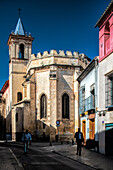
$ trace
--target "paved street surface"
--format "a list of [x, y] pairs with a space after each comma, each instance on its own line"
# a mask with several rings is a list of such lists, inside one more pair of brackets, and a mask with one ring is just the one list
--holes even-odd
[[[22, 165], [24, 170], [36, 170], [34, 169], [43, 170], [64, 170], [62, 169], [69, 170], [90, 170], [94, 169], [87, 166], [77, 162], [64, 157], [65, 156], [62, 156], [46, 149], [42, 146], [37, 143], [33, 143], [28, 152], [25, 156], [23, 153], [24, 148], [22, 144], [23, 143], [17, 144], [7, 144], [7, 147], [0, 147], [6, 149], [6, 153], [4, 150], [4, 160], [6, 155], [7, 160], [10, 160], [11, 152], [8, 151], [11, 150], [13, 154], [12, 157], [13, 155], [16, 159], [18, 166], [19, 167], [15, 167], [14, 165], [15, 164], [10, 162], [10, 165], [8, 169], [8, 170], [10, 170], [10, 166], [12, 169], [11, 170], [19, 168], [22, 168], [18, 165]], [[6, 164], [5, 162], [1, 162], [1, 164]], [[4, 167], [3, 170], [6, 170], [7, 168]], [[0, 151], [0, 157], [2, 156]]]
[[0, 147], [0, 170], [16, 170], [14, 169], [18, 170], [22, 170], [23, 168], [21, 166], [19, 167], [17, 162], [13, 156], [10, 149], [6, 147], [2, 147], [4, 146]]
[[[0, 169], [7, 170], [7, 168], [9, 169], [8, 170], [18, 169], [33, 170], [37, 169], [40, 170], [64, 170], [62, 169], [69, 170], [89, 170], [93, 169], [102, 170], [113, 170], [113, 158], [109, 158], [93, 151], [88, 150], [84, 148], [82, 148], [82, 155], [81, 157], [76, 155], [76, 145], [66, 144], [61, 145], [57, 143], [53, 143], [53, 145], [49, 147], [49, 143], [32, 143], [28, 152], [26, 156], [23, 153], [24, 148], [22, 143], [9, 143], [11, 144], [7, 144], [7, 147], [3, 147], [5, 146], [0, 147], [0, 158], [2, 157], [2, 161], [0, 160]], [[6, 163], [5, 161], [6, 158]], [[6, 165], [8, 164], [9, 166]], [[10, 168], [7, 167], [12, 167]]]

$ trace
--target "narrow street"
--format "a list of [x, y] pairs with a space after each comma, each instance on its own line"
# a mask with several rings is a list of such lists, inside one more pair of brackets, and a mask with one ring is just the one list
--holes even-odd
[[[35, 170], [33, 169], [44, 170], [64, 170], [62, 169], [69, 170], [90, 170], [94, 169], [86, 165], [84, 165], [80, 163], [70, 159], [64, 157], [58, 154], [53, 152], [46, 149], [45, 148], [47, 147], [35, 146], [31, 146], [26, 155], [24, 155], [24, 148], [22, 144], [23, 143], [19, 144], [7, 144], [7, 147], [2, 146], [0, 149], [0, 150], [2, 149], [3, 150], [4, 148], [4, 154], [2, 152], [2, 155], [4, 155], [4, 159], [5, 159], [5, 154], [7, 158], [10, 153], [10, 157], [9, 155], [9, 159], [15, 159], [15, 162], [12, 162], [13, 167], [14, 166], [11, 170], [16, 169]], [[4, 162], [0, 162], [4, 164], [5, 164], [5, 160]], [[5, 169], [5, 165], [4, 168], [4, 170], [5, 170], [7, 169], [7, 166], [6, 169]], [[0, 152], [0, 156], [1, 158], [1, 154]], [[9, 151], [10, 149], [10, 152], [9, 154]], [[10, 168], [8, 168], [8, 169], [10, 170]], [[10, 158], [13, 157], [15, 158]], [[18, 168], [17, 166], [18, 164]], [[8, 158], [7, 159], [8, 161]], [[11, 165], [11, 162], [10, 163]]]

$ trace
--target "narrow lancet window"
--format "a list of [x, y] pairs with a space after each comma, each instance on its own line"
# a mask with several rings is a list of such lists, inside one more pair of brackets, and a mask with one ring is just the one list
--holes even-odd
[[40, 102], [40, 117], [42, 118], [46, 118], [47, 114], [47, 100], [45, 95], [44, 93], [41, 97]]
[[65, 93], [64, 95], [63, 93], [62, 100], [62, 118], [69, 118], [69, 96]]

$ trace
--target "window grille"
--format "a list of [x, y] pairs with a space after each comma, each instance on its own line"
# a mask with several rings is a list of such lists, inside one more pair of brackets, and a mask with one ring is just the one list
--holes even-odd
[[79, 91], [79, 113], [81, 114], [85, 112], [85, 87], [82, 87]]
[[106, 76], [105, 79], [105, 103], [106, 107], [108, 107], [113, 106], [113, 74], [109, 76]]

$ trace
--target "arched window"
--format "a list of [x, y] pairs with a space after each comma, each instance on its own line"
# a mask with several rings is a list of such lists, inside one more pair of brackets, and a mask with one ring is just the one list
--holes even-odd
[[19, 49], [19, 57], [20, 59], [24, 59], [24, 45], [22, 44], [20, 44]]
[[40, 117], [42, 118], [46, 118], [47, 114], [47, 100], [45, 95], [44, 93], [41, 97], [40, 102]]
[[63, 93], [62, 100], [62, 118], [69, 118], [69, 96], [65, 93], [64, 95]]
[[19, 92], [17, 94], [17, 102], [21, 101], [22, 99], [22, 94], [23, 93]]
[[104, 30], [105, 37], [104, 42], [105, 40], [105, 46], [104, 51], [106, 55], [109, 51], [110, 49], [110, 29], [109, 22], [107, 22], [105, 28], [105, 32]]

